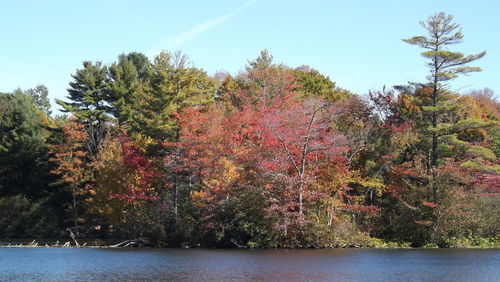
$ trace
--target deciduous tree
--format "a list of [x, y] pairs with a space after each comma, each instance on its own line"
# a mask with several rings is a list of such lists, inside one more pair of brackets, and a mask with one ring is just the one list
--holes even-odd
[[61, 143], [52, 145], [50, 149], [51, 149], [52, 158], [48, 159], [56, 164], [56, 168], [51, 172], [61, 176], [64, 181], [70, 186], [72, 193], [72, 203], [71, 208], [73, 215], [73, 226], [78, 232], [79, 222], [79, 197], [85, 193], [85, 186], [91, 175], [88, 164], [85, 160], [87, 153], [84, 148], [84, 144], [88, 137], [83, 124], [79, 123], [76, 118], [74, 118], [67, 121], [62, 127], [63, 139]]

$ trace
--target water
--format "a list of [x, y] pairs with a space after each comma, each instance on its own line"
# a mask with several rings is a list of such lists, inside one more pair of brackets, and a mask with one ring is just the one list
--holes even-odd
[[423, 250], [373, 249], [288, 250], [217, 250], [195, 249], [89, 249], [35, 248], [0, 248], [0, 281], [24, 280], [39, 281], [96, 281], [155, 280], [215, 281], [226, 280], [303, 280], [354, 281], [500, 281], [500, 250], [442, 249]]

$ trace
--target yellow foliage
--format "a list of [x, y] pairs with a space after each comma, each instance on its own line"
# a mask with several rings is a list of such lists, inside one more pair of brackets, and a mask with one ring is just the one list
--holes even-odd
[[417, 132], [409, 128], [407, 130], [397, 131], [399, 132], [394, 132], [390, 138], [391, 143], [393, 148], [398, 151], [402, 150], [406, 148], [411, 144], [415, 144], [419, 141], [419, 137]]
[[478, 103], [475, 99], [470, 96], [461, 96], [459, 100], [458, 99], [458, 104], [460, 108], [458, 115], [463, 119], [485, 119], [487, 114], [484, 110]]
[[373, 189], [376, 195], [380, 197], [386, 191], [387, 187], [382, 181], [381, 179], [369, 177], [359, 177], [358, 179], [357, 177], [353, 183], [360, 185], [366, 189]]
[[225, 158], [220, 158], [216, 163], [215, 173], [213, 173], [204, 181], [205, 185], [213, 189], [222, 190], [228, 190], [233, 182], [240, 176], [239, 169], [232, 161]]
[[145, 136], [141, 134], [137, 134], [135, 135], [134, 136], [134, 144], [136, 149], [142, 153], [145, 153], [147, 149], [148, 148], [152, 145], [156, 144], [155, 140], [152, 138], [148, 136]]
[[190, 194], [190, 196], [195, 206], [202, 208], [206, 207], [206, 202], [208, 198], [208, 193], [205, 191], [191, 191]]

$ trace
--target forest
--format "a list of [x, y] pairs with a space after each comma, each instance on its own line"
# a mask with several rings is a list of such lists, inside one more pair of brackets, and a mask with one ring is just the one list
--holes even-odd
[[275, 63], [271, 54], [265, 49], [235, 74], [221, 72], [211, 75], [194, 65], [184, 53], [163, 51], [152, 60], [138, 51], [119, 55], [114, 63], [84, 61], [71, 77], [66, 100], [56, 100], [66, 114], [53, 114], [45, 85], [0, 94], [0, 238], [68, 238], [68, 229], [79, 238], [114, 240], [146, 238], [156, 247], [272, 248], [305, 247], [380, 247], [395, 246], [428, 247], [500, 247], [500, 102], [489, 88], [460, 93], [451, 90], [451, 83], [462, 75], [482, 71], [473, 62], [486, 56], [486, 52], [468, 55], [455, 50], [464, 37], [451, 15], [437, 13], [421, 23], [425, 34], [402, 40], [407, 44], [419, 47], [428, 71], [428, 79], [357, 94], [345, 89], [311, 66], [294, 67]]

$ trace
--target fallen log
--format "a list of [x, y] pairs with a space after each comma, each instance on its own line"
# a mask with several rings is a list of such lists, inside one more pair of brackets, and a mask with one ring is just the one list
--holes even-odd
[[73, 233], [71, 229], [67, 228], [67, 231], [71, 232], [70, 233], [71, 240], [72, 238], [73, 240], [74, 241], [77, 248], [81, 247], [80, 246], [76, 239], [76, 237], [74, 233]]
[[149, 240], [141, 238], [137, 239], [126, 240], [116, 244], [109, 246], [111, 248], [118, 248], [137, 247], [141, 247], [149, 245]]

